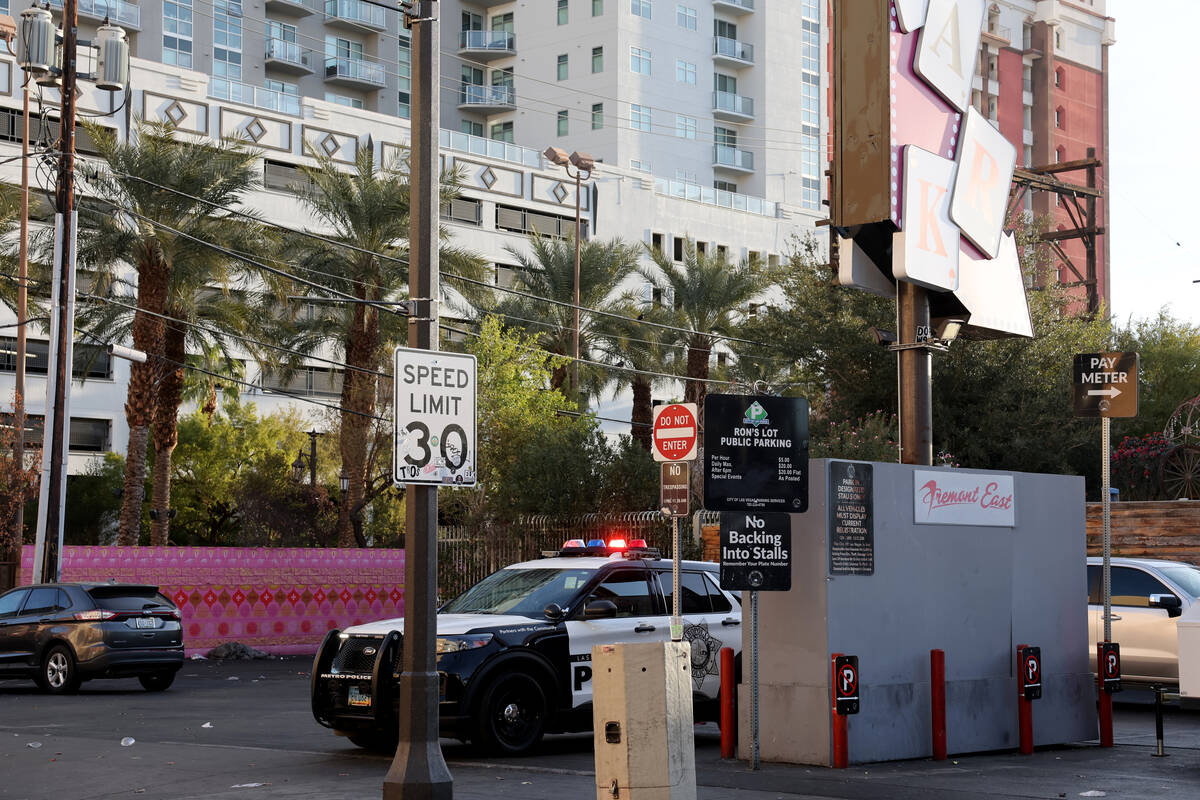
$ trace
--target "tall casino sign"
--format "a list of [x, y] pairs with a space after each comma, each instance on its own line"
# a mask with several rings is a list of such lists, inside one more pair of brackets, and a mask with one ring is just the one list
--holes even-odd
[[834, 154], [832, 174], [831, 220], [839, 242], [839, 282], [885, 296], [895, 297], [895, 280], [907, 281], [929, 290], [930, 317], [966, 321], [963, 333], [979, 338], [1033, 335], [1014, 236], [1004, 231], [1007, 200], [1017, 155], [1016, 148], [970, 102], [986, 11], [986, 0], [859, 0], [834, 6]]

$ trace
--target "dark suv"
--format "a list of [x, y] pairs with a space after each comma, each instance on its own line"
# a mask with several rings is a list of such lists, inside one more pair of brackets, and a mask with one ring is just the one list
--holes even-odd
[[98, 678], [138, 677], [143, 687], [150, 691], [167, 690], [184, 661], [180, 610], [153, 585], [64, 583], [18, 587], [0, 596], [0, 677], [31, 677], [43, 691], [59, 694], [75, 692], [82, 681]]

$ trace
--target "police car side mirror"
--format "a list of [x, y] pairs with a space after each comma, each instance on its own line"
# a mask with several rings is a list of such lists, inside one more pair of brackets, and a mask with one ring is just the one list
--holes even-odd
[[1168, 611], [1169, 617], [1173, 617], [1180, 616], [1182, 612], [1182, 603], [1179, 597], [1173, 594], [1167, 594], [1152, 594], [1148, 597], [1150, 606], [1164, 609]]
[[615, 603], [609, 600], [600, 599], [590, 601], [585, 608], [584, 619], [595, 619], [616, 618], [618, 609]]
[[552, 602], [547, 605], [544, 610], [544, 616], [551, 622], [559, 622], [565, 615], [565, 613], [561, 606]]

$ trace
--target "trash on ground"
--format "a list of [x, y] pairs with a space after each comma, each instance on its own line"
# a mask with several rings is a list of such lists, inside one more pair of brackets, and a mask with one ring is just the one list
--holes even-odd
[[125, 737], [121, 739], [120, 743], [122, 747], [128, 747], [133, 745], [136, 740], [132, 737]]
[[234, 785], [230, 787], [234, 789], [243, 788], [253, 788], [265, 786], [270, 784], [259, 782], [254, 782], [248, 783]]
[[213, 726], [211, 722], [206, 722], [201, 725], [201, 728], [209, 729], [213, 728]]
[[207, 660], [207, 658], [203, 655], [196, 653], [189, 658], [194, 661]]
[[39, 749], [44, 745], [40, 742], [36, 741], [32, 741], [27, 743], [26, 747], [33, 749]]
[[238, 681], [241, 679], [237, 676], [229, 676], [226, 681]]
[[1097, 790], [1090, 790], [1085, 792], [1080, 793], [1080, 797], [1106, 797], [1107, 793], [1103, 791]]

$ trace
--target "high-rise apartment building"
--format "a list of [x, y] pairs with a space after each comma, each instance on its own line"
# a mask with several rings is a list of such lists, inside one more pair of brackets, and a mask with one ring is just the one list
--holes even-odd
[[[1040, 166], [1084, 160], [1092, 147], [1103, 165], [1097, 171], [1097, 187], [1108, 194], [1108, 47], [1115, 43], [1115, 21], [1105, 13], [1105, 0], [999, 0], [989, 3], [971, 101], [1017, 148], [1019, 165]], [[1050, 275], [1077, 296], [1084, 309], [1090, 293], [1108, 306], [1110, 289], [1107, 236], [1096, 236], [1096, 270], [1094, 287], [1085, 267], [1085, 243], [1077, 238], [1058, 242], [1068, 261], [1057, 257], [1057, 275]], [[1036, 218], [1049, 217], [1051, 230], [1072, 231], [1083, 225], [1076, 210], [1052, 192], [1033, 192], [1025, 206]], [[1084, 171], [1069, 171], [1058, 176], [1067, 183], [1084, 184]], [[1097, 223], [1107, 230], [1107, 201], [1097, 200]]]
[[439, 3], [442, 22], [442, 128], [534, 147], [552, 146], [587, 152], [607, 163], [707, 189], [770, 197], [817, 212], [821, 209], [822, 163], [820, 145], [823, 119], [820, 60], [823, 3], [816, 0], [600, 0], [445, 0]]

